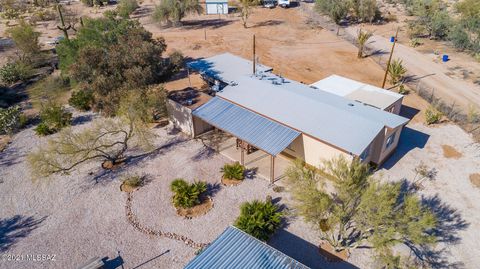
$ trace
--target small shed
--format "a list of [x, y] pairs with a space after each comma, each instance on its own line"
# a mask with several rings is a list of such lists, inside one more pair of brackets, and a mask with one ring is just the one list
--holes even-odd
[[228, 0], [206, 0], [206, 13], [207, 15], [218, 14], [228, 14]]

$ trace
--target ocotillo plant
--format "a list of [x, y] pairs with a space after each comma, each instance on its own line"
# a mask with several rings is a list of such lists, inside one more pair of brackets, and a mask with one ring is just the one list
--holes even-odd
[[63, 31], [65, 39], [69, 39], [68, 35], [68, 31], [71, 27], [71, 25], [65, 26], [64, 18], [62, 12], [60, 3], [58, 6], [57, 4], [57, 11], [58, 11], [62, 26], [61, 27], [57, 25], [57, 28], [62, 31]]

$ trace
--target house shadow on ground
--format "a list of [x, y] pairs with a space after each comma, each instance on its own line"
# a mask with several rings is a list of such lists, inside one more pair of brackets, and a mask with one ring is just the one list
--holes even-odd
[[358, 267], [345, 261], [343, 262], [328, 262], [320, 255], [318, 246], [315, 245], [283, 229], [278, 231], [268, 243], [269, 245], [273, 247], [294, 259], [309, 267], [313, 269], [321, 268], [322, 269], [358, 269]]
[[424, 133], [414, 129], [408, 127], [404, 127], [401, 134], [399, 142], [397, 148], [391, 157], [387, 159], [387, 160], [380, 168], [388, 170], [390, 169], [410, 151], [417, 148], [422, 149], [424, 148], [430, 136], [430, 135]]

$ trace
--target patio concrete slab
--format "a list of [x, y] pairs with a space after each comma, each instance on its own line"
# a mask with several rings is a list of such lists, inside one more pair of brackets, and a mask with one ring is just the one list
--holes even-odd
[[[246, 151], [244, 156], [245, 166], [250, 169], [256, 169], [256, 175], [270, 181], [270, 177], [271, 155], [261, 150], [257, 150], [257, 151], [247, 155]], [[223, 142], [219, 148], [220, 153], [230, 159], [234, 161], [240, 161], [241, 157], [241, 153], [240, 149], [236, 150], [236, 138], [233, 137]], [[275, 163], [274, 172], [275, 182], [283, 178], [285, 170], [291, 165], [291, 161], [284, 156], [280, 155], [275, 157]]]

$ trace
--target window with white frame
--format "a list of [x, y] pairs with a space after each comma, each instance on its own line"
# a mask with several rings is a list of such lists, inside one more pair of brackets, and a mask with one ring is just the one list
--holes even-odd
[[394, 142], [396, 133], [394, 133], [388, 137], [386, 143], [386, 149], [388, 149], [393, 143]]

